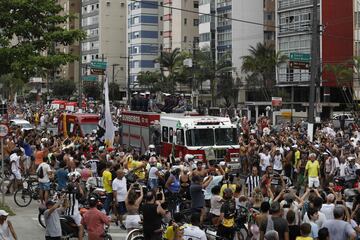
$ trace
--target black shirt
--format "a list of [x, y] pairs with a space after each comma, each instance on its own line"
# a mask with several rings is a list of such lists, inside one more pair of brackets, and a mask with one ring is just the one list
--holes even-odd
[[156, 230], [160, 229], [161, 227], [161, 221], [162, 217], [161, 215], [157, 213], [157, 205], [155, 204], [149, 204], [147, 203], [142, 206], [143, 218], [143, 229], [144, 233], [151, 234]]
[[204, 207], [205, 203], [203, 190], [202, 185], [194, 183], [191, 183], [190, 190], [190, 195], [192, 200], [191, 205], [192, 209], [200, 209]]
[[[274, 230], [278, 232], [279, 236], [279, 240], [284, 240], [284, 236], [286, 232], [289, 232], [289, 229], [288, 224], [286, 220], [280, 217], [272, 217], [272, 218], [274, 225]], [[267, 218], [263, 220], [260, 225], [260, 231], [266, 233], [267, 223]]]
[[298, 236], [302, 236], [300, 234], [300, 227], [297, 225], [289, 225], [289, 240], [296, 240], [297, 235]]

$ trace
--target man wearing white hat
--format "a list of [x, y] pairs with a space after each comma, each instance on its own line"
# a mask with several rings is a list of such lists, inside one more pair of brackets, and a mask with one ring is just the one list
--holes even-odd
[[0, 210], [0, 238], [3, 239], [13, 239], [17, 240], [17, 236], [13, 227], [12, 223], [8, 220], [7, 221], [7, 216], [10, 214], [5, 211], [6, 210]]

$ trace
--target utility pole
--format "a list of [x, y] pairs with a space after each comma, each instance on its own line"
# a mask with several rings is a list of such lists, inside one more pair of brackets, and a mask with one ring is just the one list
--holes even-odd
[[[82, 40], [79, 40], [79, 87], [79, 93], [78, 102], [79, 112], [82, 113], [82, 91], [83, 93], [82, 84]], [[79, 28], [81, 31], [82, 27], [82, 0], [80, 0], [80, 5], [79, 18]]]
[[312, 26], [312, 38], [311, 51], [310, 82], [309, 108], [308, 119], [308, 136], [312, 142], [313, 138], [315, 119], [315, 91], [316, 85], [319, 75], [318, 76], [319, 70], [318, 72], [319, 66], [320, 48], [319, 44], [320, 44], [319, 26], [318, 11], [318, 0], [313, 0]]

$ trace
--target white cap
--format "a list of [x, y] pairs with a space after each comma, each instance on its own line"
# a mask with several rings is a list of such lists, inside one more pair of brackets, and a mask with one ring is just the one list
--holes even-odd
[[141, 96], [145, 96], [147, 94], [143, 93], [140, 93]]
[[7, 216], [10, 214], [4, 210], [0, 210], [0, 216]]
[[148, 91], [145, 92], [146, 95], [150, 95], [150, 92]]

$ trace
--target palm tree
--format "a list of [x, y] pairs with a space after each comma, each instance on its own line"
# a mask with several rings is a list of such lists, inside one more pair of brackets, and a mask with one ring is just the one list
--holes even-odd
[[251, 46], [249, 50], [249, 55], [242, 57], [243, 63], [241, 70], [248, 75], [248, 83], [253, 81], [253, 84], [259, 88], [261, 88], [265, 97], [267, 101], [270, 101], [271, 96], [271, 90], [275, 84], [276, 71], [276, 67], [283, 63], [287, 62], [287, 56], [275, 51], [274, 45], [268, 44], [259, 43], [255, 47]]
[[168, 81], [171, 86], [173, 86], [170, 92], [174, 92], [175, 90], [175, 86], [178, 70], [181, 67], [182, 63], [182, 56], [181, 52], [179, 48], [176, 48], [170, 52], [164, 51], [162, 51], [160, 57], [156, 60], [160, 65], [160, 69], [163, 81]]
[[217, 89], [219, 81], [228, 74], [234, 70], [232, 66], [231, 57], [230, 53], [226, 53], [219, 58], [217, 62], [215, 62], [212, 52], [209, 48], [205, 48], [199, 51], [195, 57], [195, 59], [197, 66], [195, 73], [195, 78], [196, 76], [197, 80], [198, 88], [205, 80], [210, 80], [210, 88], [212, 100], [212, 105], [214, 106], [216, 105]]
[[2, 90], [3, 98], [10, 99], [12, 99], [16, 93], [22, 90], [25, 84], [23, 80], [14, 76], [14, 74], [6, 74], [0, 76], [0, 82], [2, 85]]
[[[328, 64], [324, 66], [325, 70], [333, 74], [337, 85], [343, 88], [341, 92], [345, 100], [354, 107], [356, 105], [352, 97], [352, 86], [353, 74], [353, 70], [349, 65], [343, 64]], [[350, 92], [350, 97], [346, 91], [347, 87], [348, 88]]]

